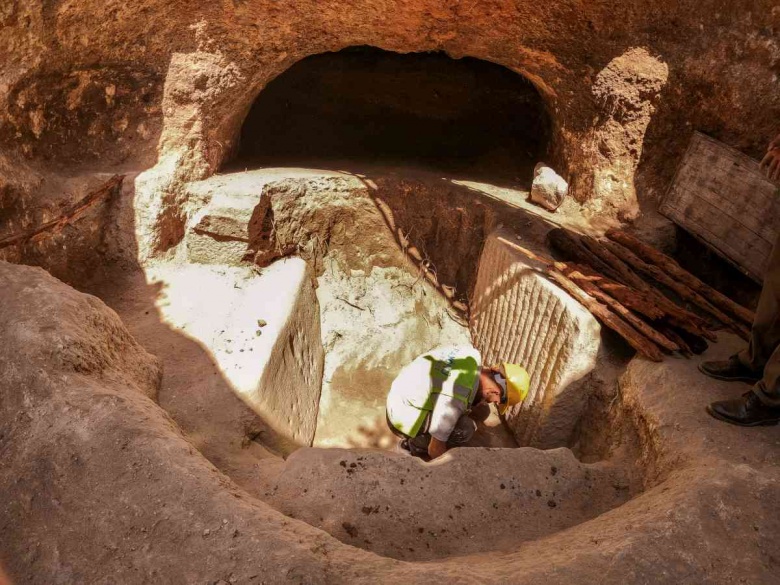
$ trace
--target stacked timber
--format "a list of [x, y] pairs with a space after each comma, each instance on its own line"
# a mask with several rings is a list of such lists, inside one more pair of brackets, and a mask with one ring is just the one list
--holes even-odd
[[[590, 311], [598, 319], [628, 342], [637, 352], [653, 361], [661, 361], [666, 353], [678, 352], [689, 357], [706, 349], [708, 341], [716, 341], [715, 329], [725, 327], [747, 340], [754, 314], [685, 270], [673, 259], [645, 243], [619, 230], [610, 231], [600, 240], [558, 228], [551, 231], [548, 237], [552, 246], [568, 261], [558, 262], [544, 258], [511, 242], [507, 243], [527, 256], [544, 264], [546, 274]], [[682, 305], [687, 302], [708, 317], [702, 317]]]

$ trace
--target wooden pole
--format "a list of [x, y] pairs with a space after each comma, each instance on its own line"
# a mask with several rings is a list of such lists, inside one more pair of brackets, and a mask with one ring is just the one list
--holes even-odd
[[611, 329], [615, 331], [629, 343], [637, 352], [651, 360], [657, 362], [663, 361], [663, 354], [655, 344], [615, 314], [610, 311], [608, 307], [600, 303], [591, 297], [565, 276], [553, 269], [548, 269], [545, 273], [568, 293], [584, 306], [596, 317]]
[[[675, 304], [660, 291], [642, 279], [621, 259], [599, 242], [591, 238], [582, 237], [583, 243], [579, 244], [574, 235], [560, 228], [554, 232], [559, 232], [551, 241], [556, 242], [560, 249], [565, 253], [572, 250], [576, 251], [576, 246], [573, 242], [586, 250], [586, 254], [578, 256], [584, 258], [585, 262], [598, 272], [600, 266], [606, 265], [611, 274], [615, 274], [618, 282], [641, 291], [654, 301], [656, 305], [666, 313], [669, 323], [686, 331], [692, 335], [716, 341], [716, 336], [707, 329], [708, 325], [705, 320]], [[622, 302], [628, 302], [627, 297], [618, 299]], [[561, 242], [565, 245], [565, 250], [560, 247]], [[613, 291], [604, 289], [608, 294]], [[616, 294], [621, 294], [619, 288]]]
[[748, 325], [752, 325], [755, 315], [752, 311], [738, 304], [728, 297], [705, 283], [684, 269], [672, 258], [632, 236], [619, 230], [610, 230], [606, 235], [610, 239], [626, 247], [644, 260], [657, 266], [673, 278], [679, 281], [691, 289], [709, 300], [724, 311], [736, 316]]
[[620, 274], [613, 269], [610, 265], [588, 250], [576, 236], [570, 232], [562, 228], [555, 228], [548, 233], [548, 238], [551, 244], [563, 254], [568, 259], [590, 266], [598, 272], [614, 280], [627, 284], [631, 284], [624, 281]]
[[566, 276], [581, 287], [583, 291], [595, 299], [608, 307], [627, 322], [631, 326], [659, 346], [669, 351], [678, 351], [681, 347], [635, 315], [623, 305], [612, 297], [601, 290], [586, 279], [580, 279], [581, 273], [573, 271]]
[[64, 226], [74, 221], [83, 215], [99, 201], [109, 195], [118, 191], [121, 187], [124, 177], [123, 175], [115, 175], [97, 189], [86, 196], [58, 217], [24, 233], [12, 235], [0, 240], [0, 249], [10, 246], [21, 244], [28, 241], [38, 241], [55, 234], [62, 230]]
[[638, 290], [643, 291], [649, 290], [652, 287], [640, 277], [625, 263], [608, 249], [603, 246], [593, 238], [586, 236], [582, 236], [581, 240], [584, 246], [596, 256], [606, 263], [620, 276], [620, 280], [626, 284]]
[[666, 314], [648, 294], [611, 280], [598, 274], [588, 266], [577, 264], [567, 264], [561, 263], [561, 269], [564, 274], [579, 284], [585, 279], [630, 309], [650, 319], [655, 320], [663, 318]]
[[655, 265], [651, 265], [646, 263], [622, 245], [612, 241], [606, 241], [602, 244], [629, 265], [654, 279], [679, 295], [682, 299], [692, 302], [713, 316], [736, 333], [745, 339], [749, 339], [749, 332], [744, 325], [736, 321], [715, 307], [700, 295], [680, 282], [673, 279]]
[[[504, 238], [499, 238], [500, 241], [529, 258], [544, 265], [544, 273], [555, 282], [603, 323], [622, 337], [638, 352], [642, 355], [653, 361], [659, 362], [663, 360], [663, 354], [659, 348], [654, 342], [610, 310], [608, 306], [601, 303], [592, 297], [558, 270], [556, 263]], [[670, 340], [666, 339], [665, 343], [674, 345]]]

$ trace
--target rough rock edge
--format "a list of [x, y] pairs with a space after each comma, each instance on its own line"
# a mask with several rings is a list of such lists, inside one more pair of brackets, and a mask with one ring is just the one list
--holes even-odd
[[[116, 378], [109, 380], [105, 370], [63, 375], [60, 363], [35, 343], [26, 344], [31, 331], [18, 325], [27, 321], [42, 322], [72, 310], [103, 311], [104, 307], [34, 269], [2, 265], [4, 281], [32, 279], [62, 296], [60, 306], [30, 303], [29, 290], [4, 288], [2, 337], [3, 388], [0, 394], [0, 445], [5, 465], [0, 469], [2, 554], [11, 575], [35, 583], [99, 581], [109, 575], [119, 582], [245, 580], [262, 575], [267, 582], [356, 583], [411, 581], [433, 583], [506, 582], [591, 583], [727, 581], [741, 576], [755, 583], [775, 581], [776, 570], [757, 544], [773, 549], [780, 531], [777, 515], [772, 513], [779, 501], [777, 482], [749, 464], [713, 465], [713, 459], [669, 473], [669, 480], [624, 505], [576, 527], [527, 544], [516, 552], [487, 554], [419, 564], [394, 562], [341, 544], [321, 531], [272, 511], [248, 497], [204, 459], [180, 433], [164, 412], [139, 392], [127, 390], [134, 382], [131, 362], [114, 360]], [[664, 425], [648, 430], [662, 442], [673, 439]], [[107, 342], [122, 345], [126, 332], [102, 333]], [[67, 330], [73, 322], [49, 322], [55, 335]], [[706, 546], [690, 547], [706, 531]]]

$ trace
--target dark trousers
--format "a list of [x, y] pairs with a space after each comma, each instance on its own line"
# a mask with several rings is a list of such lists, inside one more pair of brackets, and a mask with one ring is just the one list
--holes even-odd
[[[395, 435], [403, 439], [408, 439], [409, 452], [416, 457], [427, 457], [431, 436], [428, 430], [430, 422], [430, 414], [422, 425], [422, 429], [416, 437], [408, 437], [399, 431], [392, 425], [388, 418], [388, 426]], [[466, 445], [472, 438], [476, 430], [476, 422], [469, 415], [463, 414], [458, 420], [447, 442], [447, 447], [452, 448]]]
[[749, 347], [737, 355], [743, 364], [757, 372], [763, 371], [763, 378], [754, 386], [754, 391], [765, 405], [780, 406], [780, 239], [773, 247], [752, 329]]

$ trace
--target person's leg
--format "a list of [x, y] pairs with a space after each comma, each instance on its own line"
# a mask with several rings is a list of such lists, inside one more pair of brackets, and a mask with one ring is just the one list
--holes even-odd
[[748, 348], [738, 354], [740, 361], [746, 366], [755, 371], [762, 371], [780, 344], [780, 242], [776, 242], [770, 257], [752, 329]]
[[430, 415], [427, 416], [421, 427], [420, 431], [416, 437], [410, 437], [406, 435], [393, 426], [387, 414], [386, 419], [388, 426], [395, 436], [401, 439], [399, 447], [417, 457], [427, 457], [428, 451], [428, 445], [430, 441], [430, 436], [427, 431], [430, 425]]
[[[458, 420], [447, 442], [447, 448], [453, 448], [465, 445], [469, 442], [476, 430], [476, 422], [468, 416], [464, 414]], [[417, 437], [409, 439], [408, 444], [411, 454], [418, 457], [427, 457], [431, 437], [428, 432], [421, 432]]]
[[763, 378], [755, 384], [752, 390], [743, 394], [741, 398], [714, 402], [707, 407], [707, 411], [715, 418], [740, 426], [753, 426], [774, 425], [780, 422], [780, 346], [771, 355], [765, 367]]
[[447, 443], [448, 448], [452, 448], [465, 445], [471, 440], [477, 428], [476, 423], [470, 416], [463, 414], [458, 420], [455, 427], [452, 432]]
[[428, 448], [431, 438], [430, 434], [421, 432], [416, 437], [409, 439], [408, 444], [410, 453], [415, 457], [426, 458], [428, 457]]
[[761, 380], [765, 367], [776, 348], [780, 345], [780, 239], [773, 248], [765, 276], [761, 294], [752, 329], [748, 348], [724, 361], [707, 361], [700, 363], [699, 370], [705, 374], [719, 380], [756, 383]]
[[[762, 372], [761, 378], [757, 381], [752, 390], [735, 399], [715, 402], [707, 406], [707, 411], [714, 417], [723, 421], [742, 426], [776, 425], [780, 420], [780, 241], [775, 244], [765, 277], [748, 348], [730, 359], [730, 363], [738, 362], [722, 379], [739, 379], [738, 375], [745, 371]], [[707, 370], [713, 363], [703, 363], [699, 368], [711, 375]]]
[[777, 346], [768, 360], [764, 369], [764, 377], [754, 386], [753, 391], [760, 399], [762, 403], [769, 407], [780, 408], [780, 346]]

